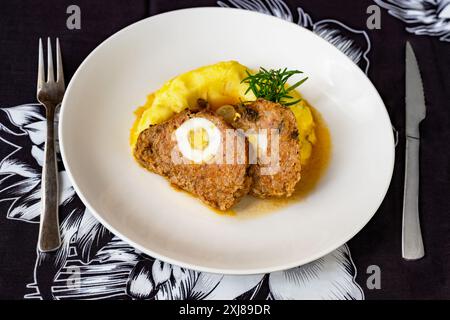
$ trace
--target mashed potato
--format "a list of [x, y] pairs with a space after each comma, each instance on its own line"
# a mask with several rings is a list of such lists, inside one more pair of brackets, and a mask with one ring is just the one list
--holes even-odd
[[[301, 164], [304, 165], [306, 164], [311, 156], [313, 146], [316, 142], [315, 126], [315, 122], [310, 108], [305, 100], [303, 100], [298, 103], [289, 107], [292, 111], [294, 113], [299, 131], [300, 154], [301, 160]], [[290, 94], [296, 99], [301, 98], [300, 94], [296, 92]]]
[[[167, 82], [158, 90], [147, 97], [146, 103], [135, 111], [136, 119], [130, 133], [130, 144], [133, 148], [140, 133], [151, 125], [162, 123], [177, 113], [187, 108], [196, 108], [198, 99], [205, 99], [214, 110], [225, 104], [236, 104], [242, 101], [253, 101], [255, 97], [252, 92], [245, 94], [248, 86], [240, 82], [247, 76], [248, 68], [235, 61], [228, 61], [202, 67], [178, 76]], [[314, 129], [315, 125], [311, 110], [304, 100], [290, 107], [296, 117], [299, 133], [301, 163], [306, 164], [311, 155], [312, 147], [315, 143], [316, 138]], [[301, 97], [298, 92], [291, 92], [294, 100]]]

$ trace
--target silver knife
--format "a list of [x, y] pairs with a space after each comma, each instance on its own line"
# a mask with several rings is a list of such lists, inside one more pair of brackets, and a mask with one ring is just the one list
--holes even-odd
[[416, 260], [424, 257], [424, 249], [420, 225], [418, 204], [419, 186], [419, 152], [420, 138], [419, 125], [426, 115], [426, 108], [422, 81], [418, 64], [413, 50], [409, 42], [406, 42], [406, 92], [405, 96], [406, 112], [406, 147], [405, 170], [404, 196], [403, 205], [402, 240], [402, 255], [404, 259], [411, 260]]

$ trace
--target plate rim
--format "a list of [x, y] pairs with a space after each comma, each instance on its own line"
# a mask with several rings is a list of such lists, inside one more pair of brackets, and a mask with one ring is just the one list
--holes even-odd
[[381, 205], [390, 187], [394, 171], [395, 157], [395, 143], [394, 134], [392, 130], [389, 136], [390, 150], [391, 155], [389, 161], [390, 172], [383, 191], [375, 209], [361, 224], [354, 228], [355, 231], [344, 239], [334, 244], [307, 258], [280, 265], [268, 267], [244, 269], [207, 267], [177, 260], [151, 250], [133, 241], [110, 225], [93, 207], [85, 197], [81, 191], [71, 170], [68, 159], [66, 155], [63, 129], [65, 120], [64, 111], [66, 110], [67, 94], [71, 89], [78, 75], [84, 68], [90, 59], [104, 46], [110, 41], [138, 25], [146, 23], [150, 20], [163, 16], [176, 15], [193, 12], [208, 11], [220, 12], [229, 11], [234, 11], [240, 14], [255, 15], [263, 16], [268, 19], [273, 19], [282, 24], [291, 25], [290, 27], [300, 28], [310, 33], [319, 41], [324, 43], [346, 59], [364, 76], [375, 93], [375, 97], [382, 106], [382, 114], [387, 121], [392, 125], [386, 106], [378, 91], [368, 76], [346, 55], [327, 41], [306, 28], [288, 21], [266, 14], [242, 9], [217, 7], [198, 7], [192, 8], [179, 9], [162, 13], [148, 17], [133, 23], [121, 29], [113, 34], [103, 41], [92, 51], [88, 55], [77, 68], [68, 85], [60, 109], [59, 118], [58, 133], [60, 148], [60, 152], [66, 173], [69, 178], [76, 193], [86, 207], [99, 222], [116, 236], [126, 242], [131, 246], [148, 255], [156, 259], [185, 268], [201, 272], [206, 272], [215, 274], [236, 275], [248, 275], [263, 274], [290, 269], [301, 266], [316, 260], [332, 252], [346, 243], [362, 230], [373, 217]]

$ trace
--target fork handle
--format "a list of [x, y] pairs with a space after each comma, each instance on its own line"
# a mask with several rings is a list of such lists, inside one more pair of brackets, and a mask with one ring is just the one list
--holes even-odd
[[424, 255], [424, 248], [420, 225], [418, 201], [419, 191], [419, 154], [420, 140], [417, 138], [407, 136], [406, 141], [405, 177], [403, 209], [402, 238], [402, 255], [404, 259], [411, 260], [416, 260], [422, 258]]
[[46, 104], [47, 132], [45, 147], [45, 155], [42, 174], [42, 211], [40, 225], [38, 245], [39, 250], [43, 252], [52, 251], [58, 249], [61, 243], [59, 225], [58, 208], [59, 204], [58, 183], [57, 177], [58, 173], [55, 146], [54, 128], [55, 106]]

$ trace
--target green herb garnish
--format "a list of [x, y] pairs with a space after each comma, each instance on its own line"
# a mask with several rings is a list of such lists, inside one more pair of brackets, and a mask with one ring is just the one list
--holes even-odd
[[256, 98], [262, 98], [270, 101], [279, 103], [285, 106], [291, 106], [301, 101], [301, 99], [293, 101], [287, 101], [285, 100], [294, 98], [288, 94], [290, 92], [302, 84], [308, 79], [307, 77], [299, 81], [291, 86], [287, 87], [287, 81], [294, 75], [303, 73], [302, 71], [296, 70], [287, 70], [287, 68], [283, 69], [273, 70], [274, 69], [266, 70], [265, 68], [261, 67], [258, 73], [252, 74], [247, 70], [246, 71], [248, 76], [241, 81], [241, 83], [247, 83], [249, 86], [245, 93], [252, 91]]

